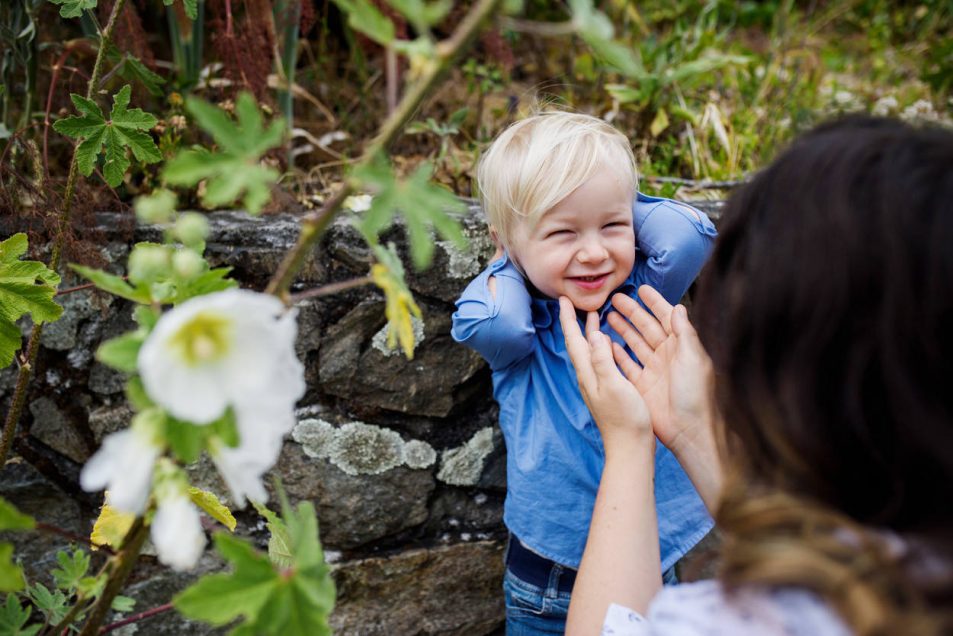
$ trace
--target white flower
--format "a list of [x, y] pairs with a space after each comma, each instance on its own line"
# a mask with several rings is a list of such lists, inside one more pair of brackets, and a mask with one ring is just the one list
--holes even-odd
[[199, 512], [183, 489], [176, 489], [158, 500], [158, 507], [151, 526], [151, 538], [160, 561], [177, 571], [188, 570], [195, 566], [202, 554], [206, 545], [206, 537], [201, 525]]
[[131, 428], [111, 434], [104, 439], [100, 448], [85, 465], [80, 476], [80, 483], [83, 489], [90, 492], [108, 488], [110, 505], [120, 511], [138, 514], [143, 512], [150, 490], [154, 465], [160, 453], [161, 449], [155, 442], [152, 432], [148, 427], [138, 425], [134, 422]]
[[233, 448], [220, 443], [214, 444], [210, 451], [211, 457], [229, 489], [234, 503], [239, 507], [244, 507], [246, 498], [263, 503], [269, 499], [261, 478], [276, 462], [281, 451], [283, 436], [292, 429], [296, 422], [293, 410], [289, 408], [284, 409], [265, 403], [247, 405], [237, 411], [237, 424], [240, 440], [239, 446]]
[[228, 290], [191, 299], [163, 315], [140, 350], [138, 366], [145, 388], [152, 399], [175, 417], [197, 424], [208, 424], [221, 416], [231, 404], [240, 418], [243, 405], [264, 401], [290, 409], [305, 391], [303, 368], [293, 349], [297, 330], [294, 313], [285, 311], [281, 302], [272, 296], [243, 290]]

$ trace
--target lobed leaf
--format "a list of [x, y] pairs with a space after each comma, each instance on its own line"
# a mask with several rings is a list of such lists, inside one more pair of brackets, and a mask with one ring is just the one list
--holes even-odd
[[28, 313], [35, 324], [57, 320], [62, 315], [62, 307], [53, 301], [60, 280], [59, 276], [38, 261], [24, 261], [18, 260], [28, 249], [27, 236], [18, 232], [0, 243], [0, 368], [8, 366], [22, 343], [20, 330], [15, 323], [22, 316]]
[[[0, 605], [0, 634], [7, 636], [33, 636], [43, 627], [40, 623], [29, 626], [25, 625], [32, 614], [32, 609], [28, 606], [22, 608], [15, 594], [8, 594], [5, 605]], [[3, 549], [4, 545], [0, 545], [0, 560], [2, 560]], [[0, 590], [4, 581], [0, 578]]]

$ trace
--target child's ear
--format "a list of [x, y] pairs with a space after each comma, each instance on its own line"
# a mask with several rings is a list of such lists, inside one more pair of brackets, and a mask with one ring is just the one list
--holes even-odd
[[495, 253], [491, 259], [492, 262], [498, 259], [503, 256], [504, 252], [504, 248], [500, 240], [497, 231], [491, 224], [489, 228], [490, 235], [493, 242], [496, 247]]

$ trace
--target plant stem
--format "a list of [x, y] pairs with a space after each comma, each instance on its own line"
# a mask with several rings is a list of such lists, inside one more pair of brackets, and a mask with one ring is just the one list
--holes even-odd
[[122, 627], [170, 610], [174, 607], [172, 603], [168, 603], [136, 614], [124, 619], [102, 627], [98, 634], [104, 634]]
[[366, 276], [321, 286], [317, 288], [294, 294], [290, 296], [290, 302], [295, 303], [303, 300], [322, 297], [335, 294], [350, 289], [374, 283], [372, 276]]
[[102, 545], [94, 543], [87, 537], [80, 535], [54, 525], [49, 524], [42, 522], [36, 522], [36, 529], [42, 531], [52, 534], [58, 535], [68, 539], [73, 542], [84, 545], [96, 550], [101, 549], [111, 555], [115, 555], [115, 551], [108, 545]]
[[106, 583], [101, 594], [92, 607], [90, 615], [78, 636], [92, 636], [98, 633], [107, 613], [110, 611], [113, 601], [120, 591], [136, 563], [140, 552], [148, 534], [148, 526], [141, 515], [136, 520], [124, 539], [122, 547], [117, 556], [113, 559]]
[[[436, 48], [436, 59], [405, 94], [395, 110], [382, 125], [378, 134], [366, 148], [358, 166], [366, 165], [380, 152], [386, 149], [415, 114], [421, 104], [456, 59], [470, 43], [482, 24], [496, 11], [503, 0], [478, 0], [468, 12], [461, 23], [449, 38], [439, 43]], [[345, 199], [353, 192], [354, 184], [348, 179], [336, 194], [328, 199], [319, 211], [303, 216], [301, 231], [295, 245], [285, 256], [269, 283], [266, 291], [288, 301], [288, 292], [296, 274], [302, 267], [309, 253], [321, 238]]]
[[[42, 333], [42, 324], [35, 324], [32, 330], [27, 349], [26, 361], [20, 368], [10, 409], [7, 414], [0, 442], [0, 468], [5, 464], [26, 398], [26, 394], [38, 353], [40, 337]], [[54, 272], [58, 269], [69, 223], [71, 207], [75, 189], [78, 170], [77, 153], [74, 149], [69, 171], [62, 211], [58, 217], [49, 266]], [[126, 0], [116, 0], [114, 4], [100, 42], [92, 74], [87, 85], [87, 99], [92, 99], [101, 74], [106, 49], [111, 41], [118, 17], [124, 6]]]

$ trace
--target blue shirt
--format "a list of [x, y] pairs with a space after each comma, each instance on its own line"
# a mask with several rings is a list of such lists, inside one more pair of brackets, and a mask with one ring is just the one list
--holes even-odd
[[[602, 438], [581, 396], [559, 322], [557, 300], [530, 295], [523, 277], [506, 255], [492, 263], [471, 282], [456, 304], [451, 336], [479, 352], [491, 366], [495, 399], [500, 405], [499, 419], [507, 450], [507, 492], [504, 508], [504, 523], [528, 548], [558, 563], [577, 569], [583, 552], [604, 460]], [[635, 297], [638, 286], [649, 283], [673, 304], [679, 300], [700, 271], [717, 231], [705, 214], [677, 202], [638, 194], [633, 204], [634, 227], [638, 245], [634, 267], [627, 280], [616, 291]], [[713, 523], [695, 489], [671, 452], [657, 443], [655, 459], [655, 493], [663, 571], [669, 568], [709, 531]], [[618, 343], [625, 344], [605, 321], [611, 306], [608, 301], [600, 312], [602, 330]], [[490, 275], [496, 278], [496, 298], [487, 289]]]

